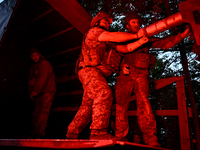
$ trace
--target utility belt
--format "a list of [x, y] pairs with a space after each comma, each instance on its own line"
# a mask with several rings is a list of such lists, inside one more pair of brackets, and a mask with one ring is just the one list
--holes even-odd
[[[141, 74], [145, 75], [149, 75], [149, 73], [148, 69], [141, 68], [137, 68], [133, 66], [129, 66], [129, 74], [127, 74], [131, 76], [134, 75]], [[122, 71], [121, 73], [123, 73]]]
[[131, 72], [144, 71], [145, 71], [149, 69], [142, 68], [138, 68], [134, 66], [129, 66], [130, 73]]
[[101, 64], [100, 64], [96, 66], [81, 66], [79, 67], [79, 71], [84, 68], [88, 67], [95, 68], [98, 70], [106, 77], [110, 76], [113, 72], [110, 70], [105, 66]]
[[85, 67], [81, 66], [79, 67], [78, 68], [79, 71]]
[[78, 69], [79, 71], [84, 68], [87, 67], [96, 67], [94, 66], [82, 66], [78, 67]]

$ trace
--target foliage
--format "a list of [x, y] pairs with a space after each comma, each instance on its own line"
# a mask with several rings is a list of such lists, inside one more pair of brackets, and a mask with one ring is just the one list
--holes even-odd
[[[131, 12], [135, 11], [139, 13], [142, 19], [142, 22], [144, 25], [148, 25], [165, 17], [178, 11], [178, 3], [182, 2], [182, 0], [178, 0], [172, 1], [164, 0], [94, 0], [90, 1], [86, 0], [78, 0], [78, 1], [89, 13], [93, 18], [100, 10], [102, 10], [115, 17], [113, 18], [117, 20], [121, 20], [123, 24], [123, 17], [118, 17], [120, 16], [124, 16]], [[169, 10], [169, 12], [166, 12], [166, 7], [165, 5], [166, 3], [170, 5], [168, 6], [174, 9]]]

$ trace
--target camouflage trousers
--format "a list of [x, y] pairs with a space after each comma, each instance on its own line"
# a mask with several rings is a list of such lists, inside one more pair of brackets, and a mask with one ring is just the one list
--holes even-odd
[[116, 129], [115, 136], [117, 137], [124, 138], [128, 134], [129, 128], [128, 119], [128, 115], [127, 113], [131, 96], [132, 91], [135, 93], [137, 101], [136, 100], [137, 106], [137, 117], [139, 126], [143, 136], [144, 143], [147, 144], [152, 141], [157, 141], [156, 130], [156, 124], [155, 117], [152, 110], [148, 97], [150, 93], [149, 86], [149, 82], [148, 75], [138, 74], [127, 75], [121, 74], [121, 75], [117, 77], [116, 89], [115, 93], [116, 99]]
[[32, 132], [31, 130], [33, 137], [34, 135], [41, 136], [45, 136], [45, 130], [47, 126], [47, 122], [49, 115], [50, 110], [55, 94], [54, 92], [47, 92], [40, 95], [38, 95], [34, 101], [35, 105], [35, 107], [34, 111], [32, 115], [32, 125], [33, 127]]
[[97, 69], [94, 67], [85, 67], [78, 72], [79, 78], [80, 80], [83, 85], [84, 92], [83, 94], [82, 103], [78, 111], [72, 121], [69, 125], [67, 131], [66, 137], [71, 138], [78, 138], [78, 135], [88, 123], [92, 120], [92, 122], [90, 126], [90, 129], [94, 131], [101, 130], [99, 131], [107, 129], [107, 128], [109, 124], [112, 102], [113, 98], [112, 97], [112, 92], [105, 78], [101, 72], [101, 71]]

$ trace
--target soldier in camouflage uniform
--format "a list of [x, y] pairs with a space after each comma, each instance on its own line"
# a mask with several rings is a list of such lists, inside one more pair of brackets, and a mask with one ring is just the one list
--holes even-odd
[[[149, 74], [148, 69], [153, 68], [156, 62], [156, 58], [149, 54], [149, 48], [160, 48], [167, 49], [177, 44], [183, 40], [183, 38], [187, 37], [190, 29], [186, 29], [183, 33], [163, 39], [150, 38], [148, 42], [144, 44], [138, 43], [142, 46], [132, 52], [125, 55], [122, 62], [120, 74], [117, 78], [116, 89], [115, 93], [116, 99], [116, 129], [115, 136], [119, 139], [124, 139], [128, 133], [129, 130], [128, 117], [127, 113], [130, 99], [131, 97], [131, 93], [134, 92], [136, 96], [137, 112], [137, 117], [139, 126], [143, 136], [144, 143], [151, 146], [160, 147], [156, 134], [157, 129], [156, 126], [156, 121], [148, 97], [150, 93], [149, 86]], [[136, 33], [140, 28], [140, 18], [137, 13], [132, 13], [127, 16], [125, 20], [125, 25], [128, 30], [132, 33]], [[127, 44], [127, 42], [123, 44]]]
[[[80, 80], [83, 85], [84, 92], [83, 96], [82, 103], [77, 113], [72, 121], [68, 127], [67, 131], [66, 138], [78, 138], [79, 134], [88, 123], [92, 120], [90, 127], [91, 132], [90, 135], [90, 139], [110, 139], [114, 137], [107, 133], [107, 128], [109, 124], [109, 120], [111, 111], [111, 107], [113, 98], [112, 96], [112, 92], [105, 78], [109, 76], [118, 69], [120, 60], [120, 55], [117, 51], [124, 53], [130, 52], [128, 48], [132, 47], [132, 45], [120, 45], [116, 46], [109, 42], [121, 42], [141, 37], [144, 35], [143, 31], [139, 31], [137, 34], [133, 34], [122, 32], [109, 32], [109, 27], [112, 22], [112, 18], [106, 13], [101, 11], [95, 16], [91, 22], [91, 28], [85, 35], [83, 40], [81, 54], [79, 58], [78, 65], [79, 69], [78, 76]], [[143, 42], [147, 42], [147, 38], [141, 38], [140, 41]]]
[[31, 138], [44, 138], [45, 134], [45, 131], [49, 114], [50, 109], [55, 95], [56, 89], [55, 77], [51, 64], [46, 60], [44, 58], [41, 54], [39, 50], [35, 48], [34, 48], [30, 50], [30, 56], [34, 63], [31, 67], [28, 82], [28, 88], [30, 97], [34, 102], [35, 106], [34, 111], [32, 115], [32, 129], [31, 134], [32, 132]]

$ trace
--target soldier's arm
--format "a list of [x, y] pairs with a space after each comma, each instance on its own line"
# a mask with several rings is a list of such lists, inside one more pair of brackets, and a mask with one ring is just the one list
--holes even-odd
[[152, 42], [152, 44], [151, 48], [157, 48], [168, 49], [173, 47], [179, 43], [186, 37], [190, 35], [190, 31], [188, 27], [183, 33], [178, 33], [178, 35], [168, 37], [168, 38], [156, 40]]
[[141, 38], [144, 34], [144, 30], [142, 29], [141, 29], [135, 34], [123, 32], [112, 32], [104, 31], [103, 34], [102, 32], [98, 38], [99, 41], [104, 42], [122, 42], [129, 41], [129, 40]]
[[135, 50], [142, 45], [148, 42], [150, 40], [144, 36], [145, 37], [143, 37], [136, 41], [132, 43], [130, 43], [126, 45], [118, 45], [116, 46], [116, 50], [120, 52], [125, 53], [131, 52]]

